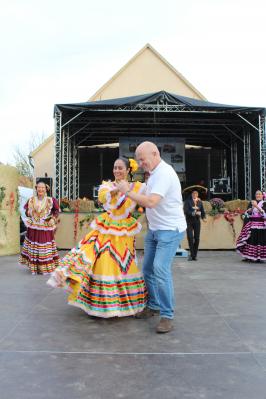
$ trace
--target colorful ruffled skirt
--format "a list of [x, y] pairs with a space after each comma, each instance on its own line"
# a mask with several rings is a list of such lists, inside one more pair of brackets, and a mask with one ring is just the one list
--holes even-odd
[[28, 226], [27, 232], [19, 259], [19, 263], [27, 266], [30, 270], [32, 274], [48, 274], [53, 272], [59, 264], [59, 257], [56, 245], [54, 238], [54, 230], [47, 230], [33, 229]]
[[53, 275], [62, 270], [67, 279], [67, 283], [70, 294], [68, 298], [68, 303], [85, 311], [87, 314], [104, 318], [130, 316], [142, 311], [144, 309], [147, 299], [147, 295], [145, 283], [142, 274], [138, 268], [136, 261], [136, 255], [134, 245], [134, 237], [125, 235], [122, 236], [110, 234], [103, 234], [97, 230], [93, 230], [81, 241], [77, 247], [73, 249], [60, 261], [60, 265]]
[[266, 260], [266, 223], [265, 219], [256, 217], [251, 217], [247, 223], [243, 227], [239, 236], [237, 240], [236, 247], [237, 252], [246, 259], [255, 261], [260, 260]]

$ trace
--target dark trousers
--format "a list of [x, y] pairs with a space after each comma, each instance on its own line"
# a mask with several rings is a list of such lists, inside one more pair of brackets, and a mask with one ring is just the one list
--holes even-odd
[[200, 229], [201, 225], [200, 220], [198, 217], [193, 217], [188, 219], [187, 220], [187, 238], [190, 250], [190, 253], [192, 258], [196, 258], [198, 250], [200, 234]]

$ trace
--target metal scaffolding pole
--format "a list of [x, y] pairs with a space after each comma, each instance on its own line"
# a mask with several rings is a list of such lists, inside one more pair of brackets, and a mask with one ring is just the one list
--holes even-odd
[[68, 199], [69, 192], [68, 194], [69, 176], [69, 159], [68, 154], [69, 156], [69, 152], [68, 143], [69, 145], [68, 139], [69, 135], [69, 131], [68, 127], [64, 129], [63, 128], [62, 135], [62, 197], [67, 197]]
[[251, 177], [251, 157], [250, 136], [250, 131], [247, 129], [245, 129], [244, 134], [244, 171], [245, 191], [245, 197], [246, 199], [250, 199], [252, 198]]
[[74, 147], [74, 157], [73, 155], [74, 161], [74, 174], [73, 178], [74, 182], [74, 186], [73, 191], [75, 199], [77, 199], [79, 196], [79, 151], [76, 145]]
[[73, 200], [74, 199], [74, 154], [75, 138], [70, 139], [69, 137], [69, 146], [68, 144], [69, 155], [68, 160], [69, 158], [69, 185], [68, 189], [69, 195], [69, 199]]
[[237, 142], [233, 142], [231, 145], [231, 161], [232, 179], [232, 197], [233, 199], [237, 199], [238, 197], [238, 177], [237, 158]]
[[56, 111], [55, 116], [55, 156], [54, 160], [55, 170], [55, 197], [58, 201], [59, 200], [61, 196], [61, 132], [62, 116], [61, 112]]
[[225, 148], [222, 153], [222, 160], [223, 164], [222, 169], [223, 173], [222, 177], [228, 177], [227, 165], [226, 150]]
[[266, 169], [266, 150], [265, 123], [265, 114], [261, 115], [259, 115], [259, 145], [260, 149], [259, 153], [260, 157], [260, 184], [261, 190], [265, 191], [266, 189], [266, 175], [265, 177]]

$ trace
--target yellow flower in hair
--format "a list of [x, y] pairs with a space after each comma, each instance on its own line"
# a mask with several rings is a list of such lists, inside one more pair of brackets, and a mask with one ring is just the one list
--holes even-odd
[[138, 164], [134, 159], [130, 158], [129, 159], [129, 165], [132, 173], [135, 173], [138, 169]]

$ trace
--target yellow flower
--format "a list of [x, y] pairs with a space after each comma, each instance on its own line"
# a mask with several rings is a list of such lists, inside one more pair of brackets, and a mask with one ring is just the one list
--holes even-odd
[[134, 159], [130, 158], [129, 157], [129, 162], [130, 168], [132, 173], [135, 173], [138, 169], [138, 165], [137, 163]]

